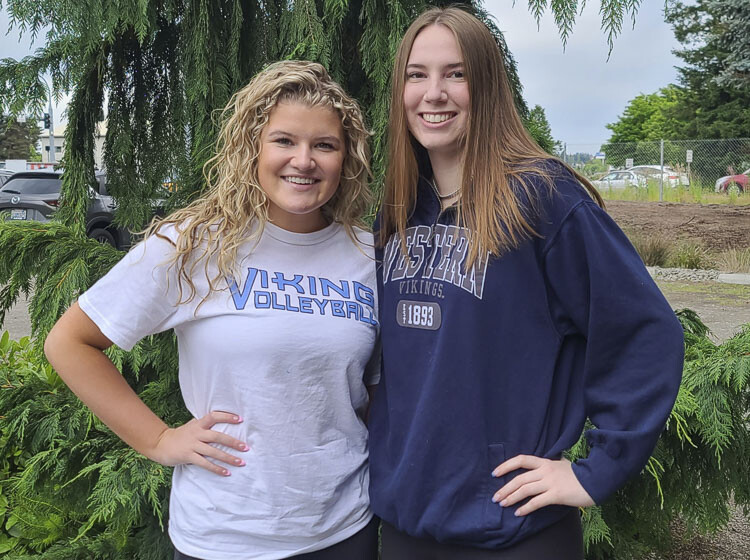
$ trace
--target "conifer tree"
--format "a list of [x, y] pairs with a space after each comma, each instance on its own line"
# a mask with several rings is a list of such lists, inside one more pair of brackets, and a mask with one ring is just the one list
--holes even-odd
[[39, 138], [40, 130], [37, 124], [32, 121], [20, 122], [0, 115], [0, 160], [11, 159], [25, 159], [30, 160], [34, 156], [38, 156], [35, 146]]
[[[41, 344], [52, 325], [68, 305], [121, 258], [122, 253], [84, 237], [83, 225], [94, 168], [94, 130], [100, 114], [106, 108], [108, 125], [104, 158], [110, 189], [119, 202], [118, 223], [137, 230], [145, 226], [151, 215], [150, 200], [163, 197], [164, 181], [177, 185], [168, 202], [174, 208], [185, 204], [203, 190], [202, 167], [213, 149], [217, 132], [216, 115], [232, 94], [269, 61], [287, 57], [319, 60], [365, 107], [373, 132], [376, 176], [381, 177], [392, 58], [401, 35], [413, 17], [427, 5], [451, 2], [416, 0], [295, 0], [291, 2], [242, 0], [7, 0], [4, 4], [17, 27], [33, 34], [47, 28], [45, 46], [21, 61], [0, 61], [0, 109], [15, 114], [40, 112], [48, 93], [39, 75], [50, 73], [55, 92], [72, 91], [66, 134], [62, 201], [56, 220], [46, 224], [0, 222], [0, 323], [21, 294], [33, 295], [30, 307], [34, 340], [15, 344], [0, 338], [0, 523], [0, 551], [10, 558], [65, 559], [167, 559], [172, 553], [163, 529], [167, 513], [167, 490], [171, 471], [136, 454], [111, 433], [66, 389], [41, 355]], [[107, 352], [145, 402], [170, 425], [185, 422], [187, 414], [178, 395], [175, 338], [169, 333], [143, 339], [130, 353], [113, 347]], [[577, 12], [578, 0], [528, 0], [529, 9], [539, 17], [549, 5], [555, 14], [563, 42], [568, 38]], [[601, 0], [603, 26], [611, 45], [626, 16], [635, 14], [639, 2], [631, 0]], [[607, 510], [594, 508], [587, 523], [588, 540], [603, 547], [615, 538], [607, 525]], [[732, 430], [706, 427], [699, 423], [717, 443], [716, 453], [733, 453], [737, 464], [750, 459], [745, 447], [727, 448]], [[504, 49], [518, 109], [528, 118], [511, 54]], [[504, 39], [477, 0], [468, 4], [489, 25], [502, 45]], [[747, 391], [747, 374], [734, 374], [726, 390]], [[694, 397], [685, 397], [682, 415], [695, 411]], [[679, 418], [672, 423], [679, 435], [692, 434]], [[727, 354], [736, 368], [747, 368], [747, 360]], [[647, 494], [651, 499], [659, 486], [651, 481]], [[656, 462], [652, 479], [659, 480]]]

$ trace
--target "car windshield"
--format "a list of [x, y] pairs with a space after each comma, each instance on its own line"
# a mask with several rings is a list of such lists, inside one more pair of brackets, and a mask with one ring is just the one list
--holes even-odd
[[56, 177], [20, 177], [13, 178], [5, 183], [0, 190], [14, 191], [20, 194], [34, 195], [53, 194], [58, 194], [60, 190], [60, 179]]

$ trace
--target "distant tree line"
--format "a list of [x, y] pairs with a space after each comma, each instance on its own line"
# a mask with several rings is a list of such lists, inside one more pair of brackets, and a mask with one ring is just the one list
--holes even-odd
[[670, 84], [654, 93], [640, 95], [631, 100], [617, 121], [606, 126], [612, 133], [608, 143], [636, 142], [665, 139], [715, 139], [744, 138], [750, 135], [750, 35], [750, 3], [745, 0], [698, 0], [694, 3], [670, 0], [665, 11], [666, 17], [682, 47], [673, 52], [685, 63], [679, 69], [678, 84]]

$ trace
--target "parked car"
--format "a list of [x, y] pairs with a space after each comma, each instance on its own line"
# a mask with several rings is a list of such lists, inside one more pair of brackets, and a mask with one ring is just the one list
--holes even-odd
[[715, 192], [727, 192], [734, 188], [735, 188], [740, 192], [750, 192], [750, 169], [749, 169], [740, 174], [724, 176], [718, 179], [715, 184]]
[[629, 186], [643, 187], [646, 186], [646, 178], [642, 175], [640, 175], [629, 170], [621, 170], [617, 171], [612, 171], [597, 180], [592, 181], [592, 184], [599, 189], [623, 189]]
[[[0, 213], [10, 212], [5, 218], [12, 220], [31, 220], [43, 222], [49, 221], [52, 213], [58, 208], [61, 184], [61, 172], [34, 171], [14, 173], [0, 188]], [[107, 193], [106, 176], [102, 173], [98, 173], [94, 184], [90, 186], [91, 201], [86, 216], [86, 232], [88, 236], [100, 242], [109, 244], [119, 249], [128, 249], [132, 242], [130, 234], [127, 230], [113, 226], [115, 204], [113, 198]]]
[[[689, 176], [685, 173], [679, 172], [668, 166], [663, 166], [663, 176], [664, 184], [673, 187], [680, 185], [689, 185]], [[662, 174], [662, 167], [659, 165], [641, 165], [632, 167], [627, 170], [646, 176], [648, 180], [649, 178], [658, 182], [660, 174]]]

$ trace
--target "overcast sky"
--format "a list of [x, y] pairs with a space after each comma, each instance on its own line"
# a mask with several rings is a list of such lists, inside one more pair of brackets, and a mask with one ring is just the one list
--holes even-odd
[[[634, 28], [628, 19], [620, 36], [616, 39], [611, 57], [607, 60], [608, 49], [605, 36], [600, 27], [599, 2], [588, 0], [564, 51], [551, 14], [546, 14], [538, 30], [525, 0], [517, 0], [514, 7], [512, 0], [485, 0], [485, 6], [495, 17], [517, 62], [525, 98], [530, 107], [539, 104], [545, 109], [554, 137], [568, 144], [568, 152], [596, 150], [610, 135], [605, 125], [616, 120], [630, 99], [641, 93], [651, 93], [677, 80], [675, 66], [680, 62], [670, 51], [678, 46], [671, 29], [663, 20], [664, 0], [643, 0]], [[19, 42], [17, 30], [5, 36], [10, 21], [4, 9], [0, 13], [0, 58], [19, 58], [31, 53], [34, 48], [27, 37]], [[63, 115], [57, 107], [55, 117], [57, 123]]]
[[611, 134], [605, 125], [616, 121], [629, 100], [641, 93], [652, 93], [677, 79], [676, 67], [681, 61], [670, 52], [679, 46], [669, 25], [663, 21], [664, 0], [643, 0], [634, 28], [629, 18], [617, 38], [609, 61], [606, 37], [600, 27], [599, 2], [589, 1], [580, 16], [564, 51], [552, 16], [547, 12], [538, 29], [525, 0], [512, 1], [508, 0], [485, 0], [485, 6], [495, 18], [517, 63], [525, 98], [530, 108], [539, 103], [545, 110], [554, 138], [567, 143], [569, 153], [583, 150], [583, 145], [593, 146], [607, 140]]

